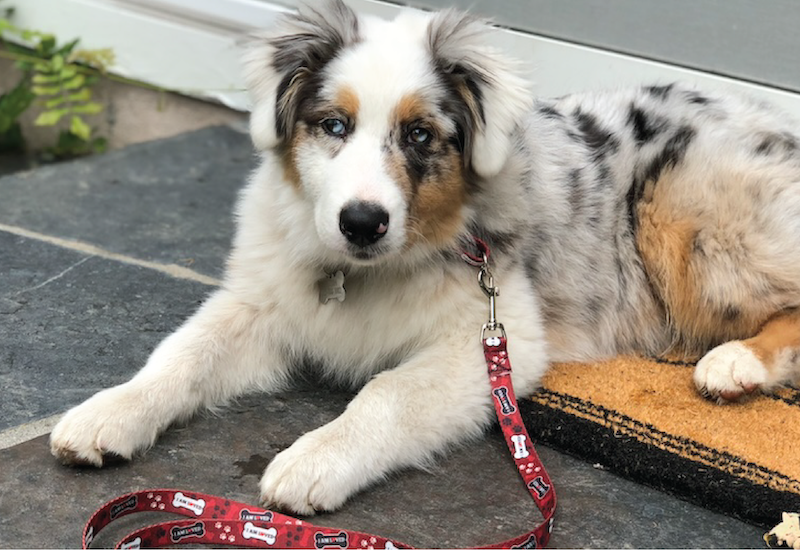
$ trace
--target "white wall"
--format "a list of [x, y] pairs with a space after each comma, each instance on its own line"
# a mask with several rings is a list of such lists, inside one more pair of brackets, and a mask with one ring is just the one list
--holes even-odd
[[[62, 41], [81, 36], [83, 46], [89, 48], [112, 47], [118, 56], [114, 72], [189, 94], [211, 98], [237, 109], [246, 110], [247, 103], [239, 74], [237, 39], [251, 29], [268, 26], [287, 8], [275, 3], [257, 0], [25, 0], [16, 3], [16, 22], [21, 26], [55, 33]], [[633, 57], [518, 32], [499, 31], [492, 38], [510, 54], [526, 63], [539, 95], [556, 96], [581, 89], [680, 80], [692, 81], [711, 88], [735, 88], [778, 103], [800, 120], [800, 95], [780, 90]], [[398, 6], [374, 0], [350, 0], [349, 4], [359, 11], [390, 17], [399, 10]], [[284, 4], [292, 5], [295, 0], [283, 0]]]

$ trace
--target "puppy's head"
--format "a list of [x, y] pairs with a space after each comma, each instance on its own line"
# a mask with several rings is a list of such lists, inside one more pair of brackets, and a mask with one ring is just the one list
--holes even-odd
[[512, 150], [514, 130], [530, 106], [527, 84], [513, 71], [512, 66], [485, 43], [486, 25], [467, 15], [449, 11], [433, 15], [406, 11], [392, 22], [358, 16], [339, 0], [328, 0], [322, 8], [305, 6], [296, 14], [285, 17], [277, 29], [254, 38], [245, 55], [245, 77], [254, 99], [250, 131], [258, 149], [274, 151], [283, 160], [283, 179], [312, 204], [317, 235], [326, 248], [362, 265], [417, 248], [433, 250], [448, 246], [463, 230], [474, 181], [489, 179], [501, 171]]

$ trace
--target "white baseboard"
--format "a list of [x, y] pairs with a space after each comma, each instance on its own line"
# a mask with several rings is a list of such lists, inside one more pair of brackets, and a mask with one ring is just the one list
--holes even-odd
[[[26, 0], [16, 3], [16, 21], [19, 26], [55, 33], [63, 42], [80, 36], [84, 48], [112, 47], [117, 55], [117, 62], [113, 70], [117, 73], [195, 96], [214, 99], [235, 109], [246, 110], [248, 105], [246, 94], [242, 90], [237, 39], [251, 29], [269, 26], [286, 7], [259, 0]], [[708, 88], [735, 89], [776, 103], [800, 120], [800, 94], [793, 93], [688, 69], [512, 31], [501, 31], [493, 36], [497, 44], [530, 67], [536, 95], [557, 96], [579, 90], [667, 82], [678, 80], [693, 82]], [[349, 4], [359, 11], [389, 17], [402, 8], [376, 0], [350, 0]], [[295, 0], [284, 0], [285, 5]]]

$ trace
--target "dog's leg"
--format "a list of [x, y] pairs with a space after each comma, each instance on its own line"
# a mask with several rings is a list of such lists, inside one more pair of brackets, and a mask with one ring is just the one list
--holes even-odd
[[790, 382], [800, 376], [800, 311], [792, 310], [777, 315], [768, 321], [757, 335], [745, 340], [727, 342], [713, 349], [700, 360], [695, 369], [694, 380], [697, 387], [704, 395], [723, 400], [733, 400], [758, 390], [767, 391], [781, 384]]
[[285, 369], [277, 355], [270, 351], [268, 340], [264, 339], [266, 317], [254, 307], [240, 303], [230, 292], [220, 290], [208, 299], [195, 315], [157, 347], [144, 367], [128, 382], [102, 391], [67, 412], [51, 433], [51, 452], [65, 463], [102, 466], [105, 457], [130, 458], [135, 452], [151, 446], [160, 432], [172, 422], [189, 416], [199, 408], [222, 404], [228, 399], [248, 389], [275, 389], [285, 377]]
[[479, 345], [463, 341], [446, 346], [441, 343], [418, 354], [393, 370], [381, 373], [365, 386], [342, 415], [328, 424], [302, 436], [288, 449], [278, 454], [266, 470], [261, 482], [261, 498], [264, 503], [304, 514], [336, 509], [354, 493], [399, 468], [424, 465], [437, 452], [469, 436], [477, 436], [491, 420], [490, 388]]

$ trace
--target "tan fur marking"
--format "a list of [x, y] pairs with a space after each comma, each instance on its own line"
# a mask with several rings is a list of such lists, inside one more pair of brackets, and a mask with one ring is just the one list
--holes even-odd
[[281, 162], [283, 169], [283, 176], [286, 181], [293, 185], [296, 189], [301, 190], [302, 186], [300, 175], [296, 165], [296, 151], [305, 136], [306, 132], [305, 128], [298, 128], [292, 137], [291, 144], [284, 148], [281, 157]]
[[637, 207], [638, 219], [637, 246], [648, 276], [665, 307], [670, 325], [676, 332], [678, 341], [670, 353], [694, 359], [711, 347], [726, 341], [753, 336], [764, 322], [763, 313], [743, 305], [737, 316], [727, 319], [723, 317], [720, 293], [716, 288], [709, 296], [710, 284], [705, 262], [694, 249], [701, 223], [670, 202], [670, 191], [675, 180], [683, 175], [668, 170], [656, 181], [645, 186], [645, 199]]
[[482, 116], [480, 107], [477, 99], [474, 94], [470, 91], [468, 86], [464, 82], [460, 82], [457, 86], [459, 96], [463, 99], [471, 113], [472, 118], [476, 121], [480, 121]]
[[672, 220], [659, 211], [655, 204], [642, 204], [639, 208], [639, 229], [637, 235], [637, 245], [649, 276], [672, 318], [676, 320], [691, 320], [696, 310], [694, 306], [698, 299], [695, 281], [690, 273], [690, 264], [691, 248], [696, 232], [692, 224], [684, 220]]
[[448, 156], [448, 168], [438, 179], [423, 183], [419, 190], [412, 213], [416, 228], [415, 234], [421, 235], [428, 243], [441, 244], [447, 242], [461, 229], [462, 219], [462, 208], [466, 198], [466, 193], [460, 156], [454, 153]]
[[410, 247], [421, 240], [434, 244], [445, 243], [461, 230], [462, 218], [462, 208], [466, 200], [466, 191], [461, 158], [457, 153], [450, 153], [444, 158], [440, 155], [436, 161], [440, 168], [439, 176], [429, 175], [417, 187], [416, 192], [407, 174], [402, 153], [396, 152], [386, 156], [387, 169], [403, 192], [404, 196], [409, 207], [409, 214], [406, 226], [408, 238], [406, 247]]
[[750, 339], [744, 340], [744, 344], [750, 348], [758, 359], [770, 370], [776, 367], [776, 361], [779, 353], [787, 349], [800, 350], [800, 312], [792, 311], [779, 314], [767, 322], [758, 334]]
[[394, 110], [393, 119], [395, 125], [398, 126], [424, 117], [429, 114], [430, 110], [428, 104], [420, 95], [414, 94], [407, 94], [401, 98]]
[[360, 101], [356, 92], [351, 87], [342, 87], [337, 92], [334, 98], [335, 106], [340, 109], [352, 119], [356, 119], [360, 108]]

